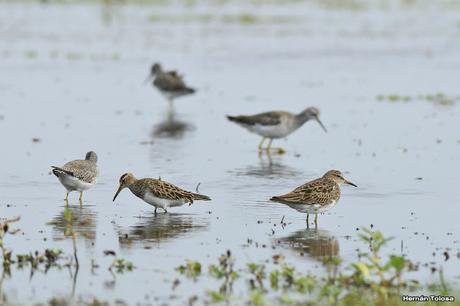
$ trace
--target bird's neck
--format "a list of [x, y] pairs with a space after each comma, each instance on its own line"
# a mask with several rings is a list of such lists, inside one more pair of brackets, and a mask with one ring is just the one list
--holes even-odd
[[311, 119], [311, 116], [302, 112], [303, 113], [300, 113], [295, 116], [296, 118], [296, 122], [298, 126], [300, 126], [304, 124], [306, 122]]

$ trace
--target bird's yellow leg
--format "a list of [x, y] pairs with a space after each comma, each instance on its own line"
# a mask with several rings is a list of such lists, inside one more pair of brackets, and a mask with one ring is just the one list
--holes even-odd
[[286, 152], [286, 150], [284, 148], [280, 147], [278, 148], [276, 148], [278, 154], [285, 154]]
[[273, 139], [271, 137], [269, 140], [268, 146], [266, 148], [267, 151], [270, 151], [271, 149], [271, 147]]
[[69, 192], [66, 192], [66, 196], [65, 201], [68, 202]]
[[259, 151], [262, 151], [263, 149], [263, 145], [266, 139], [264, 136], [258, 146]]
[[272, 148], [271, 146], [273, 139], [270, 139], [269, 144], [267, 148], [267, 151], [274, 150], [272, 151], [276, 151], [276, 153], [281, 154], [287, 153], [286, 152], [286, 150], [280, 147], [276, 148]]

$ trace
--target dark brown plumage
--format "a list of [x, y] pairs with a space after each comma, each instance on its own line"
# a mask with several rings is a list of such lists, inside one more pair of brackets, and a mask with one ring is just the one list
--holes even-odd
[[338, 184], [331, 179], [321, 177], [323, 178], [316, 179], [296, 188], [291, 192], [287, 194], [279, 196], [275, 196], [270, 199], [273, 201], [277, 201], [285, 203], [296, 204], [304, 204], [311, 205], [316, 204], [325, 205], [330, 203], [333, 201], [338, 201], [341, 193]]
[[128, 188], [135, 195], [149, 204], [155, 207], [155, 213], [157, 208], [162, 208], [166, 212], [169, 207], [173, 207], [180, 206], [187, 203], [191, 205], [196, 200], [202, 200], [207, 201], [211, 200], [208, 196], [184, 190], [172, 184], [159, 179], [147, 178], [137, 179], [130, 173], [126, 173], [121, 176], [119, 181], [120, 185], [113, 199], [114, 202], [118, 195], [124, 188]]
[[259, 124], [265, 126], [278, 125], [281, 121], [281, 119], [282, 115], [286, 112], [282, 112], [274, 111], [273, 112], [269, 112], [261, 113], [256, 115], [248, 116], [243, 115], [237, 116], [229, 116], [228, 114], [227, 118], [231, 121], [242, 124], [251, 125]]
[[147, 178], [143, 178], [138, 180], [134, 183], [127, 187], [138, 197], [142, 199], [144, 198], [146, 192], [151, 192], [154, 196], [162, 199], [173, 200], [185, 200], [187, 203], [192, 204], [194, 200], [205, 200], [207, 201], [212, 200], [207, 196], [187, 191], [180, 188], [170, 183], [157, 179]]
[[308, 218], [310, 213], [315, 213], [315, 225], [317, 225], [317, 214], [322, 213], [335, 206], [340, 198], [341, 193], [340, 188], [340, 184], [348, 184], [357, 187], [356, 185], [345, 179], [340, 171], [336, 170], [330, 170], [324, 174], [321, 178], [316, 179], [309, 182], [296, 188], [292, 191], [286, 194], [273, 197], [269, 200], [285, 204], [298, 211], [303, 213], [307, 213], [307, 228], [308, 226]]
[[189, 95], [195, 93], [196, 89], [187, 86], [183, 79], [183, 76], [175, 71], [164, 71], [159, 63], [153, 64], [149, 78], [153, 78], [153, 86], [157, 88], [167, 99], [171, 101], [175, 98], [186, 95]]

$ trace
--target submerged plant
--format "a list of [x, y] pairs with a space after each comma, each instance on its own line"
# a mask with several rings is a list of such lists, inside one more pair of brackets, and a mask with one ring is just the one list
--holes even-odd
[[[218, 290], [209, 290], [203, 300], [212, 303], [220, 303], [224, 302], [239, 305], [350, 305], [398, 305], [401, 300], [401, 292], [411, 292], [421, 288], [417, 281], [405, 278], [406, 273], [413, 271], [418, 267], [403, 256], [397, 255], [382, 256], [381, 251], [392, 238], [387, 238], [379, 231], [374, 231], [363, 228], [359, 237], [368, 247], [368, 251], [359, 253], [357, 261], [344, 266], [340, 259], [332, 256], [325, 257], [321, 260], [326, 271], [325, 275], [320, 277], [309, 272], [299, 271], [294, 266], [283, 264], [270, 271], [265, 264], [253, 263], [247, 264], [245, 269], [235, 271], [234, 266], [234, 261], [230, 251], [220, 257], [218, 263], [209, 266], [209, 275], [218, 280], [224, 280]], [[182, 274], [195, 279], [201, 274], [201, 264], [194, 261], [188, 261], [186, 265], [180, 266], [177, 270]], [[243, 294], [235, 295], [232, 289], [235, 282], [241, 278], [246, 285]], [[441, 277], [441, 284], [438, 288], [438, 292], [445, 294], [449, 293], [448, 287]]]
[[460, 96], [449, 96], [442, 93], [438, 93], [436, 94], [432, 94], [412, 96], [395, 94], [383, 95], [378, 95], [376, 100], [382, 101], [386, 101], [395, 103], [396, 102], [424, 101], [432, 103], [436, 105], [445, 106], [453, 106], [456, 102], [460, 101]]
[[116, 273], [123, 273], [128, 271], [128, 272], [132, 271], [134, 267], [133, 263], [122, 258], [115, 258], [114, 262], [113, 262], [109, 268], [110, 271], [112, 271], [112, 269], [115, 269]]
[[130, 272], [131, 271], [135, 268], [133, 263], [122, 258], [120, 258], [116, 256], [116, 252], [112, 250], [105, 250], [104, 253], [105, 256], [113, 256], [114, 260], [113, 261], [109, 267], [108, 269], [113, 275], [113, 272], [118, 273]]
[[187, 261], [185, 265], [183, 265], [179, 266], [176, 270], [190, 278], [196, 279], [197, 277], [201, 275], [201, 270], [202, 268], [201, 263], [200, 263], [196, 261]]
[[17, 230], [12, 230], [10, 227], [11, 224], [19, 221], [21, 217], [17, 217], [13, 219], [7, 219], [3, 221], [0, 221], [0, 249], [2, 257], [2, 263], [4, 271], [5, 271], [9, 274], [10, 269], [9, 268], [12, 262], [11, 258], [12, 252], [12, 251], [6, 248], [4, 244], [4, 239], [7, 234], [13, 235], [17, 233], [19, 231]]

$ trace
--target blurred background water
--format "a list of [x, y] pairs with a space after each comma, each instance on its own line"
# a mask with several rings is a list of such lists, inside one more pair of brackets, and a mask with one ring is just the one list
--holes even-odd
[[[76, 279], [63, 270], [53, 270], [30, 277], [28, 270], [18, 270], [2, 282], [7, 300], [25, 304], [31, 301], [46, 301], [55, 296], [97, 297], [114, 302], [120, 300], [150, 304], [180, 304], [192, 294], [210, 289], [211, 281], [183, 282], [173, 291], [174, 269], [188, 259], [197, 260], [206, 265], [230, 248], [241, 266], [248, 262], [272, 262], [272, 256], [280, 254], [300, 269], [323, 273], [317, 257], [330, 254], [350, 262], [364, 245], [356, 239], [357, 228], [372, 225], [393, 238], [387, 253], [404, 254], [422, 265], [415, 277], [426, 282], [438, 279], [430, 267], [443, 267], [446, 277], [456, 283], [460, 277], [458, 208], [460, 196], [456, 192], [460, 156], [459, 107], [460, 2], [456, 1], [165, 1], [57, 1], [0, 1], [0, 140], [0, 217], [21, 216], [21, 233], [4, 241], [16, 254], [58, 247], [71, 254], [72, 240], [65, 236], [64, 189], [50, 172], [50, 166], [83, 157], [89, 149], [98, 152], [101, 175], [98, 184], [86, 193], [84, 207], [78, 205], [77, 193], [70, 196], [81, 268]], [[275, 142], [287, 150], [286, 155], [257, 155], [259, 138], [226, 120], [225, 115], [251, 114], [271, 110], [300, 111], [309, 106], [318, 106], [328, 134], [311, 121], [286, 139]], [[343, 188], [342, 199], [334, 209], [319, 218], [319, 230], [305, 230], [305, 216], [281, 204], [267, 201], [272, 195], [283, 194], [331, 169], [341, 169], [359, 188]], [[160, 177], [191, 191], [200, 183], [199, 191], [212, 197], [213, 202], [199, 202], [154, 216], [152, 208], [125, 190], [113, 204], [112, 200], [121, 174], [132, 171], [137, 177]], [[161, 62], [166, 69], [178, 69], [198, 93], [177, 100], [173, 115], [161, 95], [149, 85], [142, 85], [153, 62]], [[113, 259], [102, 254], [109, 249], [135, 264], [135, 271], [115, 276], [106, 269]], [[447, 262], [443, 252], [452, 254]], [[95, 262], [100, 268], [90, 269]]]

